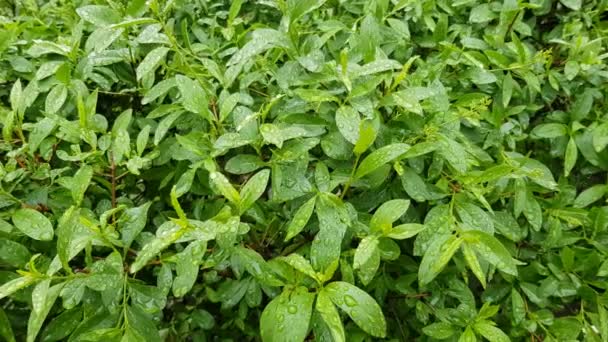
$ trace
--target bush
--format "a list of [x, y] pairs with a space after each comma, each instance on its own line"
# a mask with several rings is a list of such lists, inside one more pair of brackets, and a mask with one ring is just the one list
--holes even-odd
[[0, 109], [3, 139], [0, 145], [0, 334], [6, 341], [373, 341], [385, 338], [394, 341], [608, 341], [608, 206], [604, 206], [607, 191], [608, 141], [606, 43], [608, 2], [597, 0], [535, 0], [527, 1], [435, 0], [245, 0], [223, 1], [195, 0], [4, 0], [0, 6]]

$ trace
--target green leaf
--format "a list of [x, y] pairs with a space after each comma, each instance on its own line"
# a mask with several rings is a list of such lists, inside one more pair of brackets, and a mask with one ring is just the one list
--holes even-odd
[[258, 156], [245, 154], [240, 154], [231, 158], [227, 161], [224, 170], [232, 174], [240, 175], [250, 173], [266, 165]]
[[295, 236], [299, 234], [306, 225], [310, 219], [315, 207], [316, 197], [313, 197], [306, 202], [297, 210], [287, 228], [286, 232], [285, 241], [287, 241], [291, 239]]
[[582, 4], [582, 0], [560, 0], [561, 3], [568, 8], [576, 11], [581, 9]]
[[128, 132], [128, 128], [132, 119], [132, 110], [126, 110], [119, 115], [114, 123], [112, 130], [113, 141], [111, 155], [117, 165], [122, 161], [123, 156], [128, 156], [130, 152], [130, 137]]
[[429, 283], [441, 272], [464, 241], [462, 237], [459, 238], [453, 235], [443, 235], [436, 238], [430, 245], [424, 255], [420, 264], [418, 274], [418, 279], [421, 286], [423, 286]]
[[203, 88], [199, 84], [199, 83], [183, 75], [176, 75], [175, 77], [178, 88], [182, 96], [182, 104], [186, 110], [200, 115], [209, 121], [213, 121], [209, 112], [207, 95]]
[[410, 204], [410, 200], [396, 199], [395, 200], [391, 200], [384, 203], [376, 210], [370, 222], [370, 227], [372, 232], [382, 232], [386, 234], [391, 230], [392, 224], [400, 218], [408, 209]]
[[423, 328], [424, 334], [431, 337], [435, 339], [446, 339], [454, 335], [457, 331], [454, 326], [448, 323], [442, 322], [437, 322], [439, 323], [434, 323]]
[[534, 128], [531, 133], [533, 137], [549, 139], [554, 138], [565, 136], [568, 132], [568, 128], [565, 124], [551, 123], [547, 123], [545, 124], [541, 124], [535, 127]]
[[136, 70], [136, 75], [138, 82], [145, 76], [154, 72], [159, 65], [163, 61], [169, 50], [168, 48], [164, 47], [158, 47], [153, 50], [149, 52], [143, 60], [138, 66]]
[[45, 105], [45, 111], [49, 114], [54, 114], [58, 112], [64, 104], [67, 98], [68, 90], [66, 86], [62, 84], [56, 84], [51, 90], [48, 94], [46, 98]]
[[608, 339], [608, 312], [604, 306], [598, 302], [598, 317], [600, 324], [600, 334], [604, 341]]
[[513, 87], [514, 81], [512, 77], [510, 72], [507, 72], [506, 76], [503, 78], [502, 87], [502, 103], [503, 107], [507, 107], [512, 97], [513, 91]]
[[377, 136], [377, 132], [371, 121], [367, 120], [360, 121], [358, 139], [355, 144], [353, 151], [355, 155], [359, 156], [365, 152], [374, 142]]
[[511, 292], [511, 304], [513, 320], [515, 324], [521, 324], [525, 320], [526, 316], [526, 308], [524, 300], [520, 294], [517, 290], [513, 288]]
[[357, 271], [363, 285], [367, 285], [372, 280], [380, 265], [380, 252], [378, 248], [378, 238], [375, 236], [369, 236], [361, 240], [355, 252], [353, 267]]
[[361, 124], [359, 113], [350, 106], [341, 106], [336, 112], [335, 118], [338, 129], [345, 139], [355, 145], [359, 139], [359, 128]]
[[591, 188], [586, 189], [577, 196], [574, 202], [573, 206], [576, 208], [582, 208], [586, 207], [600, 199], [604, 197], [608, 189], [607, 185], [598, 185], [600, 184], [589, 187]]
[[42, 332], [40, 336], [40, 340], [46, 342], [60, 341], [65, 340], [76, 327], [80, 324], [83, 319], [83, 313], [81, 308], [74, 308], [76, 309], [67, 310], [57, 316], [51, 321], [49, 323]]
[[401, 143], [396, 143], [394, 144], [388, 145], [380, 148], [369, 155], [363, 160], [357, 169], [355, 176], [357, 178], [361, 178], [387, 163], [392, 161], [402, 155], [411, 147], [407, 144]]
[[21, 277], [13, 279], [5, 283], [0, 286], [0, 300], [12, 294], [17, 291], [26, 287], [38, 281], [39, 279], [30, 275], [26, 275]]
[[264, 309], [260, 318], [260, 329], [261, 337], [264, 342], [291, 342], [303, 342], [307, 335], [312, 312], [312, 308], [315, 296], [313, 293], [309, 293], [307, 289], [303, 287], [298, 287], [291, 291], [284, 291], [277, 297], [270, 302]]
[[498, 328], [488, 321], [483, 320], [476, 322], [473, 326], [474, 330], [485, 338], [491, 342], [510, 342], [511, 340], [502, 330]]
[[470, 326], [468, 326], [460, 337], [459, 336], [458, 342], [475, 342], [478, 340], [477, 339], [474, 332], [473, 331]]
[[52, 240], [54, 235], [53, 227], [48, 218], [38, 211], [28, 208], [23, 208], [13, 212], [12, 221], [16, 228], [26, 235], [35, 240], [48, 241]]
[[120, 15], [115, 11], [107, 6], [93, 5], [81, 7], [75, 10], [80, 17], [84, 20], [89, 22], [97, 26], [106, 26], [118, 23], [121, 19]]
[[84, 197], [85, 192], [90, 184], [93, 174], [93, 168], [88, 165], [83, 165], [73, 176], [69, 183], [69, 187], [71, 191], [72, 198], [77, 205], [81, 203]]
[[177, 111], [179, 112], [174, 112], [165, 117], [158, 125], [155, 132], [154, 139], [154, 145], [158, 145], [167, 133], [175, 121], [182, 116], [183, 112]]
[[372, 336], [382, 338], [386, 336], [386, 324], [382, 310], [376, 301], [368, 294], [364, 291], [349, 283], [338, 281], [329, 284], [320, 291], [329, 297], [331, 301], [343, 311], [363, 330]]
[[574, 138], [571, 137], [567, 145], [565, 154], [564, 167], [564, 175], [567, 177], [570, 173], [573, 168], [574, 167], [577, 160], [578, 151]]
[[422, 231], [425, 230], [426, 226], [422, 224], [412, 223], [407, 223], [397, 226], [393, 227], [385, 236], [390, 238], [399, 240], [406, 239], [410, 238], [416, 235]]
[[[169, 229], [162, 231], [162, 234], [158, 235], [144, 246], [141, 251], [139, 251], [135, 260], [131, 265], [130, 272], [134, 273], [138, 271], [148, 263], [153, 258], [159, 253], [180, 238], [184, 234], [184, 230], [178, 225], [174, 225]], [[158, 228], [160, 232], [162, 226]]]
[[131, 208], [124, 210], [118, 221], [118, 226], [121, 232], [121, 239], [125, 248], [128, 248], [139, 234], [145, 227], [147, 220], [147, 214], [152, 202], [148, 202], [140, 206]]
[[18, 268], [24, 268], [25, 266], [30, 260], [32, 256], [28, 249], [23, 245], [17, 242], [3, 238], [0, 238], [0, 261], [13, 267]]
[[330, 298], [324, 291], [320, 291], [317, 296], [316, 301], [315, 309], [319, 314], [323, 321], [328, 327], [334, 342], [346, 342], [344, 328], [341, 319], [337, 310]]
[[330, 187], [331, 177], [329, 171], [325, 163], [321, 162], [317, 162], [315, 169], [315, 182], [319, 191], [324, 192], [330, 192]]
[[250, 178], [248, 182], [242, 187], [240, 194], [240, 201], [239, 205], [241, 214], [243, 213], [257, 201], [266, 189], [270, 173], [271, 172], [267, 169], [260, 171]]
[[486, 281], [485, 274], [480, 265], [477, 256], [475, 252], [468, 244], [469, 243], [464, 243], [462, 246], [463, 255], [468, 266], [476, 277], [480, 282], [485, 289], [486, 287]]
[[184, 250], [176, 255], [176, 277], [174, 278], [172, 287], [173, 293], [176, 297], [181, 297], [190, 291], [197, 278], [199, 270], [199, 266], [206, 251], [207, 247], [207, 241], [193, 241]]
[[518, 274], [516, 265], [509, 252], [500, 241], [491, 235], [480, 231], [472, 230], [463, 232], [462, 236], [466, 241], [480, 256], [503, 272], [515, 276]]
[[0, 337], [1, 337], [7, 342], [16, 342], [15, 337], [9, 320], [6, 314], [2, 308], [0, 308]]
[[29, 150], [30, 154], [32, 155], [36, 152], [43, 140], [51, 134], [55, 128], [57, 124], [55, 120], [48, 118], [44, 118], [36, 123], [33, 128], [29, 136], [28, 142]]
[[319, 232], [316, 234], [311, 246], [310, 256], [314, 268], [319, 271], [324, 271], [340, 258], [342, 240], [346, 232], [347, 227], [341, 214], [344, 211], [343, 204], [338, 202], [341, 201], [328, 195], [322, 195], [316, 201], [316, 212], [319, 222]]
[[13, 85], [10, 92], [9, 98], [11, 106], [11, 108], [14, 112], [18, 112], [19, 111], [22, 100], [22, 95], [23, 93], [20, 79], [17, 79], [17, 81], [13, 83]]
[[[176, 80], [173, 76], [172, 78], [166, 79], [159, 82], [146, 92], [145, 96], [142, 98], [141, 102], [143, 105], [148, 104], [165, 95], [172, 89], [177, 86]], [[151, 72], [157, 68], [160, 62], [157, 62], [153, 69], [146, 71], [142, 74], [142, 78], [147, 72]], [[138, 70], [142, 68], [143, 62], [139, 65]], [[146, 58], [146, 59], [151, 56], [151, 52]], [[147, 68], [152, 67], [148, 65]]]
[[211, 183], [219, 192], [222, 195], [231, 202], [238, 205], [241, 201], [241, 196], [228, 180], [222, 173], [216, 171], [212, 171], [209, 176]]
[[301, 273], [310, 277], [313, 279], [317, 280], [317, 275], [309, 261], [305, 259], [305, 258], [298, 254], [293, 253], [285, 257], [280, 257], [280, 260], [288, 264]]
[[605, 149], [608, 144], [608, 122], [604, 122], [596, 127], [593, 131], [592, 136], [593, 147], [596, 152], [600, 152]]
[[31, 311], [27, 326], [27, 342], [34, 342], [43, 324], [62, 288], [65, 283], [61, 283], [50, 287], [51, 280], [44, 280], [36, 285], [32, 293], [32, 311]]

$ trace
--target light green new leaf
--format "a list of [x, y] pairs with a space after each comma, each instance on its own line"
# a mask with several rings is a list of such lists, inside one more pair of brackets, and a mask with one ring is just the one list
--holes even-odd
[[308, 332], [312, 311], [313, 303], [315, 296], [313, 293], [309, 293], [307, 288], [303, 287], [299, 287], [291, 291], [287, 290], [283, 292], [269, 303], [264, 309], [260, 318], [260, 330], [262, 341], [267, 342], [302, 342], [306, 337]]
[[330, 298], [332, 302], [348, 315], [362, 330], [375, 337], [382, 338], [386, 336], [386, 322], [382, 310], [376, 301], [366, 292], [347, 282], [338, 281], [331, 283], [321, 290], [323, 294]]
[[266, 189], [270, 173], [269, 169], [265, 169], [260, 171], [250, 178], [246, 184], [242, 187], [240, 194], [240, 200], [239, 205], [241, 215], [257, 201]]
[[330, 332], [334, 342], [345, 342], [345, 334], [343, 324], [341, 320], [340, 316], [335, 306], [332, 302], [329, 296], [323, 291], [322, 291], [317, 294], [315, 309], [319, 314], [328, 328]]
[[370, 227], [372, 232], [379, 232], [388, 233], [391, 228], [393, 223], [399, 219], [408, 209], [410, 204], [410, 200], [397, 199], [393, 200], [390, 200], [384, 203], [377, 208], [370, 222]]
[[463, 237], [457, 237], [454, 235], [441, 235], [443, 236], [436, 237], [425, 252], [419, 267], [418, 280], [421, 286], [423, 286], [429, 283], [441, 272], [464, 241]]
[[312, 214], [315, 207], [316, 197], [313, 197], [306, 202], [297, 210], [287, 228], [286, 232], [285, 241], [287, 241], [291, 239], [295, 236], [299, 234], [308, 222]]
[[426, 226], [422, 224], [414, 223], [407, 223], [392, 228], [385, 236], [390, 237], [388, 238], [400, 240], [410, 238], [416, 235], [422, 231], [425, 230]]
[[408, 150], [410, 146], [404, 143], [396, 143], [390, 145], [384, 146], [373, 152], [368, 155], [361, 163], [357, 169], [355, 176], [357, 178], [361, 178], [387, 163], [392, 161], [402, 155]]
[[470, 326], [468, 326], [459, 338], [458, 341], [459, 342], [477, 342], [477, 339], [475, 334], [473, 330]]
[[298, 271], [316, 280], [318, 278], [317, 275], [309, 261], [302, 256], [295, 253], [293, 253], [285, 257], [281, 257], [278, 259], [288, 264]]
[[15, 211], [12, 217], [12, 220], [16, 228], [26, 235], [35, 240], [48, 241], [52, 240], [54, 235], [53, 227], [49, 219], [41, 213], [33, 209], [27, 208], [22, 208]]

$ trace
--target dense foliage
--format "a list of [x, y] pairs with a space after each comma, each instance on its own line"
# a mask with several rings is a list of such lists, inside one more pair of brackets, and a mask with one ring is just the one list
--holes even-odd
[[0, 313], [0, 337], [8, 341], [337, 341], [510, 341], [608, 341], [608, 209], [606, 205], [608, 160], [607, 67], [608, 0], [233, 0], [1, 0], [0, 5]]

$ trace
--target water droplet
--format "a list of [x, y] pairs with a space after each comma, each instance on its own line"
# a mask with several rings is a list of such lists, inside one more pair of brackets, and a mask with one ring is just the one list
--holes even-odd
[[280, 323], [284, 322], [285, 318], [285, 316], [281, 314], [277, 316], [277, 321]]
[[350, 307], [353, 307], [358, 305], [357, 301], [351, 296], [349, 295], [345, 295], [344, 298], [345, 304]]
[[297, 307], [294, 305], [289, 305], [288, 307], [288, 311], [290, 314], [294, 314], [297, 313]]

